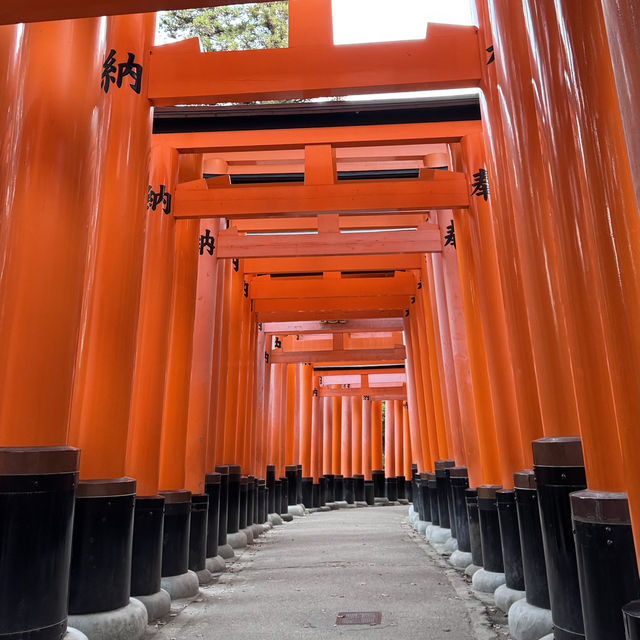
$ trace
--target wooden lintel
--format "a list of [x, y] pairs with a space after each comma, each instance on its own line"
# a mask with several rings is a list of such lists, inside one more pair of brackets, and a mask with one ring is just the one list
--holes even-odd
[[350, 333], [360, 331], [364, 331], [373, 332], [378, 331], [382, 332], [387, 331], [402, 331], [404, 328], [404, 324], [401, 318], [388, 318], [383, 319], [371, 319], [336, 321], [337, 322], [325, 321], [275, 322], [263, 323], [262, 330], [268, 335], [272, 334], [283, 335], [311, 334], [324, 333], [339, 333], [337, 332]]
[[422, 172], [423, 177], [419, 179], [359, 180], [340, 182], [328, 185], [283, 184], [215, 186], [211, 182], [199, 181], [200, 188], [194, 188], [194, 184], [178, 185], [175, 193], [174, 216], [178, 219], [207, 218], [224, 217], [229, 219], [265, 216], [306, 215], [315, 216], [321, 213], [349, 212], [368, 215], [377, 211], [392, 214], [396, 212], [405, 213], [412, 210], [468, 208], [469, 202], [468, 186], [464, 174], [432, 170]]
[[351, 311], [358, 311], [365, 312], [391, 309], [405, 311], [410, 305], [410, 295], [388, 295], [386, 296], [373, 296], [353, 298], [337, 298], [333, 297], [301, 299], [296, 298], [284, 299], [261, 299], [253, 301], [253, 310], [258, 313], [268, 311], [286, 311], [295, 312], [312, 311], [316, 312], [325, 311], [334, 311], [340, 313]]
[[318, 396], [323, 397], [365, 396], [376, 399], [383, 397], [386, 399], [406, 399], [406, 385], [401, 386], [379, 387], [366, 388], [368, 387], [361, 387], [334, 388], [321, 387], [318, 391]]
[[436, 225], [424, 224], [420, 229], [409, 231], [338, 233], [329, 232], [310, 235], [240, 235], [231, 229], [219, 232], [216, 250], [218, 258], [264, 258], [317, 256], [324, 257], [347, 255], [408, 254], [419, 254], [441, 252], [442, 242], [439, 229]]
[[[317, 231], [319, 221], [328, 216], [321, 216], [317, 218], [311, 217], [292, 217], [237, 219], [233, 221], [232, 226], [240, 232], [251, 233], [266, 233], [312, 231]], [[415, 228], [428, 220], [427, 212], [406, 214], [361, 216], [339, 216], [339, 230], [362, 231], [374, 229]]]
[[411, 296], [416, 294], [416, 280], [411, 274], [399, 273], [393, 277], [377, 278], [302, 278], [288, 279], [265, 276], [253, 278], [249, 286], [249, 297], [254, 300], [278, 299], [337, 298], [347, 298], [370, 297], [393, 295], [402, 295]]
[[398, 346], [391, 349], [359, 349], [336, 351], [321, 351], [289, 352], [273, 351], [270, 359], [270, 363], [296, 363], [305, 362], [309, 363], [324, 362], [343, 362], [398, 361], [404, 361], [406, 356], [405, 346]]
[[232, 52], [192, 53], [172, 51], [171, 44], [152, 48], [148, 97], [157, 106], [184, 104], [208, 104], [293, 99], [375, 93], [476, 87], [480, 83], [482, 66], [477, 27], [429, 24], [427, 38], [422, 40], [344, 45], [298, 41], [291, 48]]
[[368, 309], [356, 309], [346, 310], [342, 309], [334, 310], [309, 310], [286, 309], [282, 310], [264, 311], [256, 313], [256, 321], [264, 323], [269, 322], [294, 322], [310, 320], [328, 320], [384, 318], [403, 318], [406, 312], [402, 309], [380, 309], [376, 310]]
[[352, 256], [307, 257], [273, 258], [250, 258], [242, 261], [244, 274], [280, 274], [336, 272], [372, 272], [410, 270], [418, 270], [423, 266], [424, 256], [416, 254], [384, 254], [386, 255]]

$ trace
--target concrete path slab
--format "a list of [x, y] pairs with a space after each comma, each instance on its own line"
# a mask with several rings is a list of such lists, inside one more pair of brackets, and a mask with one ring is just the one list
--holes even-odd
[[[145, 640], [189, 640], [223, 638], [227, 640], [265, 640], [353, 638], [453, 640], [484, 640], [490, 636], [477, 635], [477, 627], [459, 593], [443, 570], [442, 565], [419, 548], [415, 534], [406, 523], [407, 508], [395, 507], [343, 510], [313, 514], [268, 531], [256, 544], [242, 551], [235, 562], [212, 585], [201, 587], [198, 597], [189, 603], [174, 603], [171, 616], [150, 627]], [[376, 626], [336, 625], [336, 617], [343, 612], [375, 612], [382, 612], [382, 623]]]

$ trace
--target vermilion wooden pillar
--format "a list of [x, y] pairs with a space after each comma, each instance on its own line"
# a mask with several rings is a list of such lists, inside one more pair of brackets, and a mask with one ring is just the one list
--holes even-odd
[[238, 404], [241, 369], [240, 365], [241, 355], [243, 320], [244, 279], [237, 261], [230, 271], [230, 294], [229, 331], [228, 338], [229, 346], [226, 369], [227, 383], [226, 388], [224, 414], [224, 444], [223, 448], [224, 464], [238, 464], [236, 446], [238, 441], [243, 439], [245, 425], [238, 424]]
[[352, 477], [353, 472], [352, 449], [352, 413], [351, 400], [348, 396], [342, 397], [341, 408], [341, 469], [340, 473], [346, 478]]
[[481, 329], [480, 317], [477, 300], [473, 295], [474, 289], [477, 289], [475, 267], [471, 250], [468, 220], [463, 216], [454, 213], [456, 236], [456, 248], [459, 267], [465, 321], [469, 352], [469, 363], [472, 379], [480, 458], [482, 462], [483, 483], [497, 484], [501, 478], [494, 417], [487, 372], [485, 347]]
[[404, 463], [403, 454], [404, 442], [403, 438], [404, 432], [404, 426], [402, 406], [402, 400], [393, 400], [394, 418], [394, 464], [396, 476], [402, 476], [404, 472]]
[[371, 443], [372, 459], [371, 464], [373, 470], [383, 470], [383, 455], [382, 412], [382, 403], [379, 401], [375, 401], [371, 403]]
[[372, 469], [372, 402], [368, 396], [364, 396], [362, 402], [362, 441], [361, 445], [362, 469], [362, 473], [365, 477], [365, 481], [372, 481], [371, 473]]
[[332, 474], [337, 475], [342, 474], [341, 467], [342, 461], [341, 456], [342, 438], [341, 433], [342, 427], [341, 423], [342, 417], [342, 400], [339, 396], [332, 398]]
[[[225, 377], [221, 372], [221, 357], [222, 347], [221, 340], [223, 331], [222, 327], [225, 309], [224, 298], [227, 260], [219, 260], [216, 267], [217, 275], [215, 283], [213, 283], [214, 293], [216, 297], [215, 314], [213, 330], [213, 339], [212, 370], [210, 386], [210, 404], [208, 422], [208, 430], [206, 460], [206, 468], [210, 473], [220, 461], [219, 451], [221, 447], [217, 416], [219, 407], [218, 406], [219, 389]], [[219, 220], [219, 229], [224, 227], [224, 220]]]
[[[187, 428], [186, 467], [186, 476], [185, 488], [198, 495], [204, 491], [204, 481], [206, 472], [214, 468], [207, 465], [207, 449], [209, 445], [209, 419], [211, 404], [211, 384], [214, 359], [214, 326], [216, 311], [217, 292], [216, 290], [218, 261], [214, 252], [210, 252], [203, 243], [202, 250], [198, 249], [198, 266], [195, 315], [193, 337], [193, 353], [190, 380]], [[199, 229], [200, 241], [204, 238], [213, 237], [215, 242], [219, 229], [219, 219], [200, 221]]]
[[322, 473], [325, 475], [329, 475], [333, 473], [332, 458], [332, 416], [332, 407], [333, 405], [332, 398], [328, 397], [322, 398], [323, 406], [323, 438], [322, 442], [323, 448], [323, 454]]
[[412, 457], [409, 424], [409, 417], [408, 402], [402, 402], [402, 413], [403, 435], [403, 460], [402, 464], [403, 474], [407, 481], [410, 481], [412, 477]]
[[395, 422], [394, 401], [385, 401], [384, 422], [384, 469], [386, 478], [396, 478], [395, 459]]
[[[482, 334], [484, 338], [488, 375], [500, 453], [501, 483], [504, 489], [513, 488], [513, 473], [531, 465], [533, 461], [530, 442], [542, 436], [541, 424], [531, 424], [528, 418], [524, 419], [526, 447], [522, 443], [520, 419], [517, 406], [515, 381], [507, 331], [497, 254], [493, 234], [491, 207], [492, 199], [490, 193], [486, 201], [483, 197], [475, 197], [471, 199], [468, 217], [471, 247], [478, 280], [478, 305], [482, 322]], [[461, 144], [462, 162], [468, 180], [470, 192], [474, 190], [474, 176], [486, 163], [481, 134], [464, 137]]]
[[362, 396], [351, 396], [351, 428], [352, 468], [353, 475], [361, 475], [363, 472], [363, 462], [362, 458], [363, 446], [363, 401]]
[[[563, 1], [554, 5], [545, 1], [537, 8], [526, 2], [527, 17], [526, 30], [530, 45], [544, 51], [551, 48], [560, 52], [555, 61], [545, 61], [530, 54], [533, 83], [536, 88], [544, 86], [552, 102], [544, 101], [535, 93], [535, 105], [541, 125], [540, 136], [544, 181], [552, 198], [552, 206], [564, 214], [554, 227], [564, 267], [571, 286], [568, 302], [571, 355], [577, 367], [574, 378], [589, 489], [605, 491], [630, 491], [629, 502], [634, 513], [637, 552], [638, 538], [640, 449], [639, 444], [640, 397], [637, 393], [637, 382], [640, 377], [640, 302], [639, 295], [640, 245], [638, 212], [612, 65], [601, 3], [587, 3], [584, 9]], [[572, 151], [576, 161], [562, 165], [558, 157], [548, 158], [549, 153], [558, 153], [560, 149]], [[597, 80], [589, 72], [593, 59], [600, 62]], [[558, 26], [543, 33], [542, 24], [552, 18]], [[567, 109], [560, 109], [557, 100], [565, 101]], [[607, 211], [606, 224], [601, 216]], [[592, 371], [586, 376], [585, 367]]]
[[303, 476], [308, 477], [312, 475], [311, 471], [312, 461], [312, 442], [313, 438], [312, 419], [313, 379], [313, 365], [305, 363], [301, 365], [300, 374], [300, 383], [299, 396], [300, 416], [299, 421], [300, 427], [300, 462], [302, 465]]
[[[322, 469], [323, 467], [323, 449], [322, 445], [323, 427], [323, 414], [324, 404], [323, 399], [316, 395], [312, 395], [312, 431], [311, 438], [312, 442], [311, 451], [310, 476], [313, 478], [313, 482], [317, 483], [320, 477], [323, 473]], [[303, 463], [303, 475], [304, 473], [304, 461]]]
[[[136, 478], [138, 495], [145, 496], [156, 495], [158, 489], [163, 410], [163, 398], [167, 367], [168, 331], [170, 316], [175, 234], [175, 220], [158, 208], [156, 212], [148, 211], [144, 250], [144, 263], [137, 338], [135, 369], [133, 385], [125, 471], [128, 476]], [[166, 192], [173, 194], [178, 175], [178, 155], [176, 150], [155, 143], [152, 148], [149, 181], [158, 189], [164, 184]]]
[[[10, 126], [11, 113], [7, 113], [12, 151], [2, 162], [11, 173], [11, 188], [2, 192], [0, 244], [0, 354], [0, 446], [45, 446], [66, 444], [84, 291], [88, 250], [95, 234], [100, 170], [105, 150], [100, 128], [102, 97], [100, 90], [103, 56], [102, 42], [104, 22], [100, 19], [25, 25], [19, 74], [9, 86], [8, 98], [18, 98], [21, 120], [19, 128]], [[73, 65], [61, 65], [52, 72], [52, 52], [59, 51], [61, 41], [65, 43], [65, 56], [72, 60], [82, 60], [82, 73]], [[11, 60], [16, 62], [17, 33], [9, 42]]]
[[[187, 434], [187, 422], [191, 368], [192, 361], [197, 279], [199, 254], [198, 247], [200, 224], [197, 220], [177, 221], [175, 232], [176, 237], [175, 244], [170, 321], [169, 326], [169, 345], [164, 397], [160, 465], [160, 487], [163, 491], [184, 489]], [[179, 181], [190, 181], [202, 175], [202, 161], [198, 156], [182, 156], [179, 161]]]
[[[405, 366], [407, 381], [407, 394], [410, 416], [410, 433], [414, 457], [420, 471], [424, 470], [423, 446], [425, 446], [428, 453], [428, 439], [423, 440], [421, 434], [421, 420], [423, 413], [420, 400], [416, 390], [417, 388], [414, 369], [411, 334], [408, 321], [405, 318], [403, 336], [406, 352]], [[372, 461], [373, 468], [375, 469], [375, 461]]]
[[295, 429], [296, 423], [295, 416], [297, 385], [297, 372], [295, 363], [286, 365], [287, 373], [286, 398], [286, 435], [285, 458], [285, 465], [291, 465], [298, 464], [295, 454]]

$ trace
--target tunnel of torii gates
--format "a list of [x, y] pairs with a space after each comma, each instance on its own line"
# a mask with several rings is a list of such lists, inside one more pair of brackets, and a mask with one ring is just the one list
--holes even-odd
[[[289, 49], [201, 54], [197, 39], [154, 47], [155, 10], [191, 6], [191, 0], [24, 2], [5, 0], [0, 8], [0, 284], [0, 638], [59, 638], [89, 617], [132, 607], [136, 595], [153, 616], [153, 598], [213, 566], [241, 530], [301, 502], [312, 508], [336, 501], [413, 500], [422, 520], [451, 526], [460, 546], [489, 572], [510, 574], [522, 564], [528, 602], [552, 611], [556, 640], [621, 638], [638, 636], [638, 586], [639, 479], [638, 118], [638, 4], [632, 0], [477, 0], [478, 27], [429, 24], [426, 40], [333, 46], [329, 0], [290, 0]], [[479, 117], [448, 118], [445, 110], [419, 121], [345, 125], [218, 128], [180, 130], [152, 133], [152, 108], [168, 107], [466, 87], [480, 87]], [[451, 492], [453, 522], [437, 501], [450, 484], [470, 491]], [[503, 533], [517, 509], [521, 532]]]

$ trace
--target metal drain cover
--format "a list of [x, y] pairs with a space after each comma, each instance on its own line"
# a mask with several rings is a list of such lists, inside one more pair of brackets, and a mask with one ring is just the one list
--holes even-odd
[[382, 614], [379, 610], [372, 612], [341, 612], [337, 615], [336, 624], [339, 625], [368, 625], [372, 626], [381, 624]]

